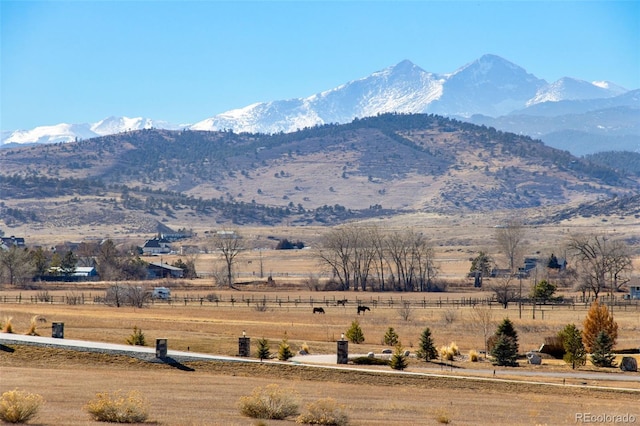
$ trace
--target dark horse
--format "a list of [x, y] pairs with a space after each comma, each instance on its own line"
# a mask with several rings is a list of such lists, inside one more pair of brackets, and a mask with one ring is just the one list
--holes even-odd
[[323, 308], [321, 307], [314, 307], [313, 310], [313, 314], [317, 313], [321, 314], [325, 314], [325, 312]]
[[358, 306], [357, 309], [357, 313], [359, 316], [362, 311], [363, 315], [365, 311], [370, 311], [370, 308], [366, 306]]
[[348, 301], [347, 299], [341, 299], [343, 300], [338, 300], [336, 301], [336, 305], [340, 305], [344, 307], [345, 305]]

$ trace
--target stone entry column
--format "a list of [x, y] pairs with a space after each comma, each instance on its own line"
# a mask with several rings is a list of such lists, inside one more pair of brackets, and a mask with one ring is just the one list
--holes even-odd
[[58, 338], [63, 339], [64, 337], [64, 323], [60, 322], [53, 322], [52, 325], [52, 338]]
[[166, 358], [167, 356], [168, 342], [166, 338], [157, 338], [156, 341], [156, 358]]
[[344, 339], [344, 335], [345, 334], [341, 335], [341, 339], [337, 343], [337, 364], [347, 364], [348, 362], [348, 341]]
[[249, 357], [250, 355], [250, 338], [245, 336], [247, 335], [246, 334], [243, 330], [243, 334], [239, 339], [239, 351], [238, 353], [240, 357]]

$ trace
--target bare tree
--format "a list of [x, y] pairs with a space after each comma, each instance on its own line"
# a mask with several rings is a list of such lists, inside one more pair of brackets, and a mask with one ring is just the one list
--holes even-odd
[[508, 262], [510, 272], [515, 273], [517, 269], [517, 262], [522, 256], [525, 233], [525, 229], [521, 223], [517, 221], [510, 221], [504, 226], [496, 229], [495, 239], [498, 249], [506, 258]]
[[489, 306], [479, 305], [475, 305], [471, 312], [471, 317], [474, 325], [482, 331], [483, 335], [484, 348], [485, 352], [485, 357], [488, 356], [488, 338], [494, 325], [493, 312]]
[[227, 274], [227, 283], [229, 287], [233, 287], [233, 266], [235, 263], [236, 257], [244, 250], [242, 236], [234, 230], [229, 231], [227, 230], [222, 230], [215, 233], [212, 239], [212, 244], [215, 250], [219, 252], [225, 263]]
[[334, 278], [337, 279], [341, 290], [349, 290], [351, 285], [353, 272], [352, 270], [353, 260], [354, 241], [352, 241], [353, 233], [345, 231], [345, 228], [336, 228], [331, 230], [323, 236], [316, 254], [320, 264], [329, 267]]
[[509, 302], [514, 301], [518, 293], [513, 283], [513, 278], [510, 274], [509, 276], [500, 277], [496, 279], [495, 283], [491, 285], [491, 290], [494, 292], [497, 302], [501, 304], [505, 310], [507, 309]]
[[33, 276], [35, 269], [28, 249], [13, 245], [7, 250], [0, 249], [0, 273], [4, 281], [9, 283], [10, 285], [23, 284], [30, 280]]
[[601, 291], [608, 288], [612, 291], [617, 290], [628, 281], [632, 268], [631, 257], [626, 246], [621, 241], [613, 240], [604, 235], [573, 235], [568, 244], [568, 249], [573, 255], [578, 271], [582, 285], [593, 291], [597, 299]]

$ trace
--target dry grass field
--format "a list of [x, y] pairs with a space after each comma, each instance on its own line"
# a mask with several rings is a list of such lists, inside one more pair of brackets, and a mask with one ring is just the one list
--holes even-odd
[[[618, 369], [598, 369], [588, 364], [579, 371], [604, 372], [611, 376], [630, 375], [638, 380], [631, 382], [563, 376], [573, 370], [559, 360], [545, 359], [542, 366], [531, 366], [521, 359], [519, 368], [499, 368], [496, 377], [516, 382], [473, 381], [455, 376], [491, 378], [494, 367], [487, 361], [472, 363], [465, 357], [470, 349], [482, 350], [482, 331], [473, 323], [471, 306], [437, 306], [437, 301], [488, 296], [484, 293], [327, 293], [301, 290], [277, 291], [257, 288], [245, 291], [213, 290], [223, 302], [182, 302], [183, 295], [205, 295], [202, 284], [190, 290], [186, 285], [175, 290], [175, 303], [162, 302], [140, 309], [88, 304], [0, 303], [0, 319], [11, 318], [15, 333], [25, 333], [33, 316], [47, 318], [37, 331], [49, 337], [51, 321], [65, 322], [65, 338], [124, 344], [135, 325], [143, 330], [150, 345], [159, 337], [168, 339], [169, 349], [236, 356], [242, 330], [252, 339], [252, 355], [258, 338], [268, 338], [273, 354], [285, 336], [295, 351], [307, 343], [312, 354], [336, 354], [336, 341], [354, 320], [359, 321], [366, 339], [362, 345], [350, 344], [350, 355], [385, 350], [382, 340], [387, 327], [394, 327], [405, 347], [414, 352], [422, 329], [430, 326], [437, 347], [455, 341], [463, 356], [447, 366], [411, 360], [407, 373], [425, 372], [451, 375], [451, 378], [396, 376], [389, 367], [373, 367], [380, 373], [332, 371], [298, 365], [263, 364], [257, 365], [211, 362], [185, 363], [192, 371], [183, 371], [165, 364], [151, 364], [126, 357], [19, 346], [0, 351], [0, 391], [18, 388], [42, 394], [47, 402], [35, 423], [75, 425], [92, 424], [82, 407], [96, 392], [137, 389], [151, 402], [151, 423], [173, 425], [243, 425], [260, 423], [241, 416], [237, 407], [239, 397], [250, 394], [254, 387], [274, 383], [296, 392], [302, 405], [329, 396], [343, 403], [353, 425], [432, 424], [448, 421], [452, 424], [574, 424], [576, 413], [633, 414], [640, 420], [636, 393], [586, 388], [581, 385], [640, 389], [640, 373], [623, 373]], [[538, 308], [535, 320], [530, 306], [524, 309], [520, 320], [517, 304], [505, 310], [494, 305], [491, 310], [495, 323], [509, 316], [519, 333], [520, 352], [538, 348], [544, 336], [553, 335], [568, 322], [581, 323], [586, 313], [586, 307], [543, 309]], [[637, 348], [640, 342], [640, 308], [615, 311], [620, 330], [617, 348]], [[405, 320], [397, 304], [389, 307], [388, 300], [411, 302], [409, 319]], [[325, 315], [313, 314], [309, 299], [324, 300]], [[358, 316], [355, 307], [356, 298], [372, 306], [371, 312]], [[521, 376], [519, 372], [554, 372], [553, 377]], [[83, 290], [86, 299], [102, 290], [98, 287]], [[293, 424], [293, 420], [267, 421], [264, 425]], [[347, 307], [335, 306], [333, 299], [349, 299]], [[69, 289], [49, 292], [56, 297], [69, 293]], [[264, 310], [257, 306], [265, 297], [268, 301]], [[34, 294], [21, 290], [24, 301]], [[2, 295], [15, 295], [15, 291], [3, 291]], [[275, 297], [290, 303], [276, 304]], [[376, 308], [370, 302], [380, 298]]]
[[[313, 248], [326, 229], [310, 227], [244, 228], [239, 231], [251, 242], [251, 249], [238, 256], [237, 282], [266, 281], [272, 275], [275, 285], [241, 284], [236, 291], [216, 287], [211, 277], [188, 281], [143, 282], [144, 286], [164, 285], [172, 288], [173, 303], [157, 302], [143, 308], [111, 307], [91, 302], [113, 283], [59, 285], [52, 283], [35, 290], [0, 287], [0, 323], [10, 318], [16, 334], [26, 332], [34, 315], [47, 320], [37, 324], [40, 335], [50, 336], [52, 322], [65, 322], [65, 338], [124, 344], [135, 326], [141, 328], [151, 346], [157, 338], [168, 338], [169, 349], [224, 355], [237, 355], [239, 337], [244, 330], [251, 339], [253, 355], [258, 338], [268, 338], [273, 354], [285, 337], [295, 351], [308, 344], [311, 354], [336, 354], [336, 340], [357, 319], [367, 340], [362, 345], [349, 344], [350, 355], [382, 352], [384, 335], [389, 326], [396, 330], [404, 347], [414, 353], [421, 333], [428, 326], [438, 347], [455, 341], [463, 354], [448, 366], [411, 360], [407, 372], [445, 374], [452, 377], [418, 377], [392, 374], [390, 367], [356, 367], [358, 371], [337, 371], [292, 364], [255, 364], [209, 362], [187, 363], [192, 371], [183, 371], [165, 364], [147, 363], [132, 358], [16, 345], [0, 351], [0, 391], [18, 388], [43, 395], [47, 401], [34, 425], [77, 425], [94, 424], [82, 407], [96, 392], [139, 389], [151, 404], [150, 424], [201, 425], [293, 424], [293, 420], [260, 422], [240, 416], [237, 405], [241, 396], [250, 394], [255, 387], [274, 383], [297, 392], [301, 405], [329, 396], [343, 403], [353, 425], [465, 424], [532, 425], [576, 424], [576, 413], [616, 415], [633, 414], [639, 423], [638, 392], [611, 390], [615, 388], [640, 389], [640, 373], [623, 373], [618, 369], [597, 369], [589, 363], [578, 371], [607, 375], [589, 379], [569, 375], [573, 371], [562, 360], [544, 359], [542, 366], [530, 366], [521, 358], [519, 368], [498, 368], [495, 377], [515, 382], [493, 381], [493, 366], [486, 359], [474, 364], [466, 358], [470, 350], [483, 350], [483, 335], [470, 306], [451, 302], [492, 297], [488, 289], [476, 290], [465, 277], [472, 256], [482, 249], [492, 250], [493, 226], [508, 218], [466, 215], [451, 219], [435, 215], [417, 215], [410, 218], [376, 219], [376, 223], [390, 230], [410, 225], [425, 232], [434, 244], [441, 277], [450, 281], [448, 292], [432, 293], [312, 292], [305, 282], [311, 275], [322, 278], [328, 276], [312, 257]], [[545, 336], [552, 336], [568, 323], [582, 324], [587, 308], [582, 304], [560, 307], [538, 306], [534, 313], [530, 305], [520, 312], [516, 303], [505, 310], [494, 304], [491, 308], [493, 320], [491, 334], [500, 320], [509, 316], [519, 333], [520, 353], [539, 348]], [[627, 217], [571, 221], [555, 227], [538, 227], [527, 232], [528, 253], [546, 255], [561, 248], [568, 235], [577, 232], [602, 232], [628, 239], [638, 238], [639, 220]], [[32, 243], [50, 244], [106, 237], [139, 245], [152, 236], [111, 234], [102, 229], [70, 229], [12, 230]], [[616, 349], [640, 348], [640, 307], [633, 305], [613, 310], [620, 329]], [[222, 265], [215, 254], [197, 254], [197, 270], [206, 276]], [[272, 236], [304, 241], [310, 250], [275, 251]], [[44, 290], [59, 300], [69, 296], [84, 298], [85, 304], [31, 303]], [[199, 236], [188, 244], [207, 246], [206, 225], [195, 228]], [[359, 316], [355, 312], [358, 302], [370, 306], [371, 311]], [[312, 306], [322, 306], [327, 314], [312, 314]], [[635, 280], [640, 269], [640, 257], [635, 253]], [[402, 302], [410, 302], [408, 317], [401, 310]], [[179, 255], [163, 256], [161, 261], [172, 263]], [[346, 307], [336, 306], [334, 300], [349, 299]], [[565, 287], [558, 292], [566, 296], [575, 295]], [[531, 281], [524, 281], [523, 292], [529, 291]], [[630, 377], [635, 381], [615, 381], [620, 376]], [[14, 302], [19, 294], [23, 303]], [[471, 375], [475, 380], [459, 378]]]

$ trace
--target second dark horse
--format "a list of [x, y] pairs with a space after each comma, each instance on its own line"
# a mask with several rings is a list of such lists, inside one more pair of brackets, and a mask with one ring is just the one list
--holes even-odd
[[366, 306], [358, 306], [357, 309], [357, 313], [359, 316], [362, 311], [363, 315], [365, 311], [370, 311], [370, 308]]

